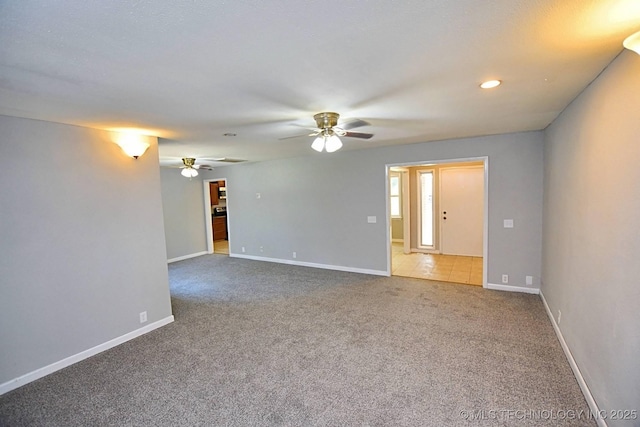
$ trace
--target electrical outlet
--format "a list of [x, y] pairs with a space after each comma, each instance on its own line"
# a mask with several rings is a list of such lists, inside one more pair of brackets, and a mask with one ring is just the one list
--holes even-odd
[[259, 252], [263, 252], [263, 246], [260, 246], [259, 250], [261, 251]]
[[245, 253], [245, 247], [243, 247], [245, 246], [241, 247], [241, 252], [244, 253]]
[[297, 254], [294, 250], [292, 257], [295, 259], [297, 256]]
[[532, 285], [533, 283], [533, 277], [531, 276], [526, 276], [526, 285]]
[[147, 322], [147, 312], [145, 311], [139, 314], [140, 323], [144, 323]]
[[261, 193], [256, 193], [256, 199], [261, 199]]
[[558, 311], [557, 324], [560, 325], [561, 321], [561, 312], [559, 309]]
[[502, 277], [502, 282], [503, 284], [507, 284], [509, 280], [509, 278], [507, 274], [503, 274]]

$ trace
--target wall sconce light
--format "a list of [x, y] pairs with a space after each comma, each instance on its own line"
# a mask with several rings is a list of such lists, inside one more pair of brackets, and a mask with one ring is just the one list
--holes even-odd
[[147, 138], [144, 135], [121, 133], [116, 136], [115, 141], [127, 155], [135, 159], [144, 154], [150, 145], [145, 139]]
[[640, 31], [639, 31], [635, 33], [626, 38], [623, 43], [623, 46], [628, 49], [634, 51], [640, 55]]

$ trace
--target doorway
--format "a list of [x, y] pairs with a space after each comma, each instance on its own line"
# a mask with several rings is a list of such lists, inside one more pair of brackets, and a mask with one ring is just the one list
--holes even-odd
[[[395, 239], [389, 239], [389, 274], [416, 278], [486, 286], [486, 252], [488, 183], [486, 171], [487, 158], [474, 158], [433, 162], [426, 162], [387, 166], [388, 179], [404, 170], [407, 178], [399, 197], [404, 201], [401, 213], [397, 213], [397, 202], [391, 202], [391, 182], [389, 182], [389, 212], [391, 212], [391, 203], [395, 203], [395, 215], [388, 218], [389, 223], [401, 216], [404, 230], [389, 230], [389, 234], [395, 233]], [[397, 239], [402, 234], [405, 239]]]
[[208, 180], [204, 181], [205, 191], [204, 195], [205, 201], [206, 235], [208, 253], [229, 255], [229, 240], [228, 215], [227, 204], [228, 200], [227, 195], [227, 180], [223, 177], [222, 179]]

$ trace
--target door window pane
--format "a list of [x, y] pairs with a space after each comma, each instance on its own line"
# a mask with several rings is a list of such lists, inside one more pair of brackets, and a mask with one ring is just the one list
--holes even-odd
[[433, 236], [433, 171], [427, 172], [420, 172], [420, 190], [421, 210], [420, 214], [421, 222], [421, 246], [427, 246], [431, 247], [434, 245]]

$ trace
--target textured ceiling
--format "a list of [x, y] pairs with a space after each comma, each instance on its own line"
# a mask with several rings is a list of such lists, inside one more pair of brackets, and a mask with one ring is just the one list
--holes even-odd
[[[405, 0], [241, 1], [79, 1], [0, 1], [0, 114], [108, 129], [134, 128], [159, 137], [162, 164], [174, 163], [184, 156], [203, 158], [234, 157], [253, 161], [317, 154], [310, 149], [311, 137], [280, 140], [314, 126], [313, 114], [323, 111], [339, 111], [341, 119], [361, 118], [372, 124], [356, 130], [376, 134], [368, 141], [344, 137], [345, 149], [350, 149], [517, 131], [543, 129], [622, 49], [622, 39], [640, 28], [640, 0]], [[479, 90], [478, 83], [491, 78], [502, 79], [504, 85], [492, 90]]]

